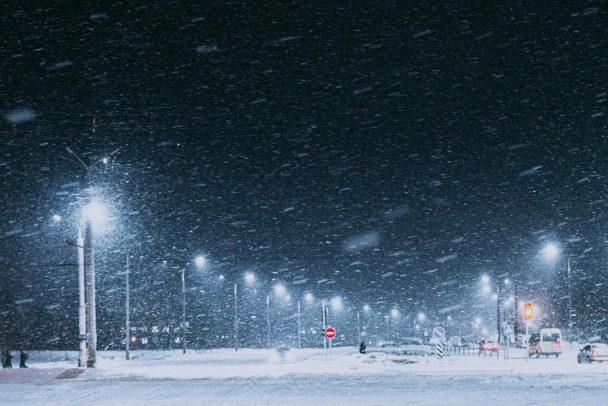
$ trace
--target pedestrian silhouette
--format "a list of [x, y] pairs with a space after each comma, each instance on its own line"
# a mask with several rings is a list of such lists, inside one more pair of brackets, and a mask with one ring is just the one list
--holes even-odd
[[25, 363], [28, 358], [28, 354], [23, 351], [24, 350], [20, 350], [20, 368], [28, 368]]
[[363, 342], [362, 341], [359, 347], [359, 351], [361, 354], [365, 354], [366, 344]]
[[10, 352], [10, 350], [6, 350], [4, 357], [4, 368], [11, 368], [12, 370], [12, 356]]

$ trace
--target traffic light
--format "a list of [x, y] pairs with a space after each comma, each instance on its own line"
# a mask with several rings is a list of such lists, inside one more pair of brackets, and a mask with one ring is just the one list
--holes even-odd
[[525, 320], [528, 320], [532, 319], [533, 315], [532, 303], [528, 303], [525, 305], [524, 316]]

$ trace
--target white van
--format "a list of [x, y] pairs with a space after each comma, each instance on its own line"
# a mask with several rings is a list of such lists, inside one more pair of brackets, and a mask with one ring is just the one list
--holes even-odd
[[529, 343], [529, 354], [538, 356], [543, 355], [548, 356], [555, 355], [557, 359], [562, 352], [562, 337], [560, 329], [554, 328], [544, 328], [546, 329], [541, 329], [540, 334], [532, 334]]

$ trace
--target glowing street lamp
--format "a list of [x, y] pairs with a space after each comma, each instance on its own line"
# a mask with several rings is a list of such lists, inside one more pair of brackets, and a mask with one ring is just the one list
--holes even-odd
[[342, 309], [343, 307], [343, 305], [341, 297], [335, 297], [331, 299], [330, 303], [334, 311], [338, 311]]
[[548, 262], [552, 262], [556, 260], [558, 258], [559, 254], [559, 249], [557, 245], [553, 243], [549, 243], [545, 245], [546, 246], [542, 249], [541, 253]]
[[276, 295], [281, 296], [285, 296], [287, 293], [287, 291], [283, 284], [278, 284], [274, 286], [274, 291]]
[[200, 255], [195, 258], [195, 262], [196, 266], [200, 269], [205, 267], [206, 265], [206, 259], [204, 256]]

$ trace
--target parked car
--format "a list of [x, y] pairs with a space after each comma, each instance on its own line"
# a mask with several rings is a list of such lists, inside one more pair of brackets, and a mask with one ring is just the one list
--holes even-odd
[[562, 352], [562, 341], [561, 330], [554, 328], [549, 328], [547, 329], [541, 329], [540, 333], [535, 333], [530, 336], [529, 343], [529, 355], [536, 355], [538, 358], [542, 355], [546, 356], [553, 355], [557, 358]]
[[608, 361], [608, 345], [600, 343], [595, 343], [593, 344], [586, 344], [579, 352], [577, 359], [578, 363], [586, 363]]

